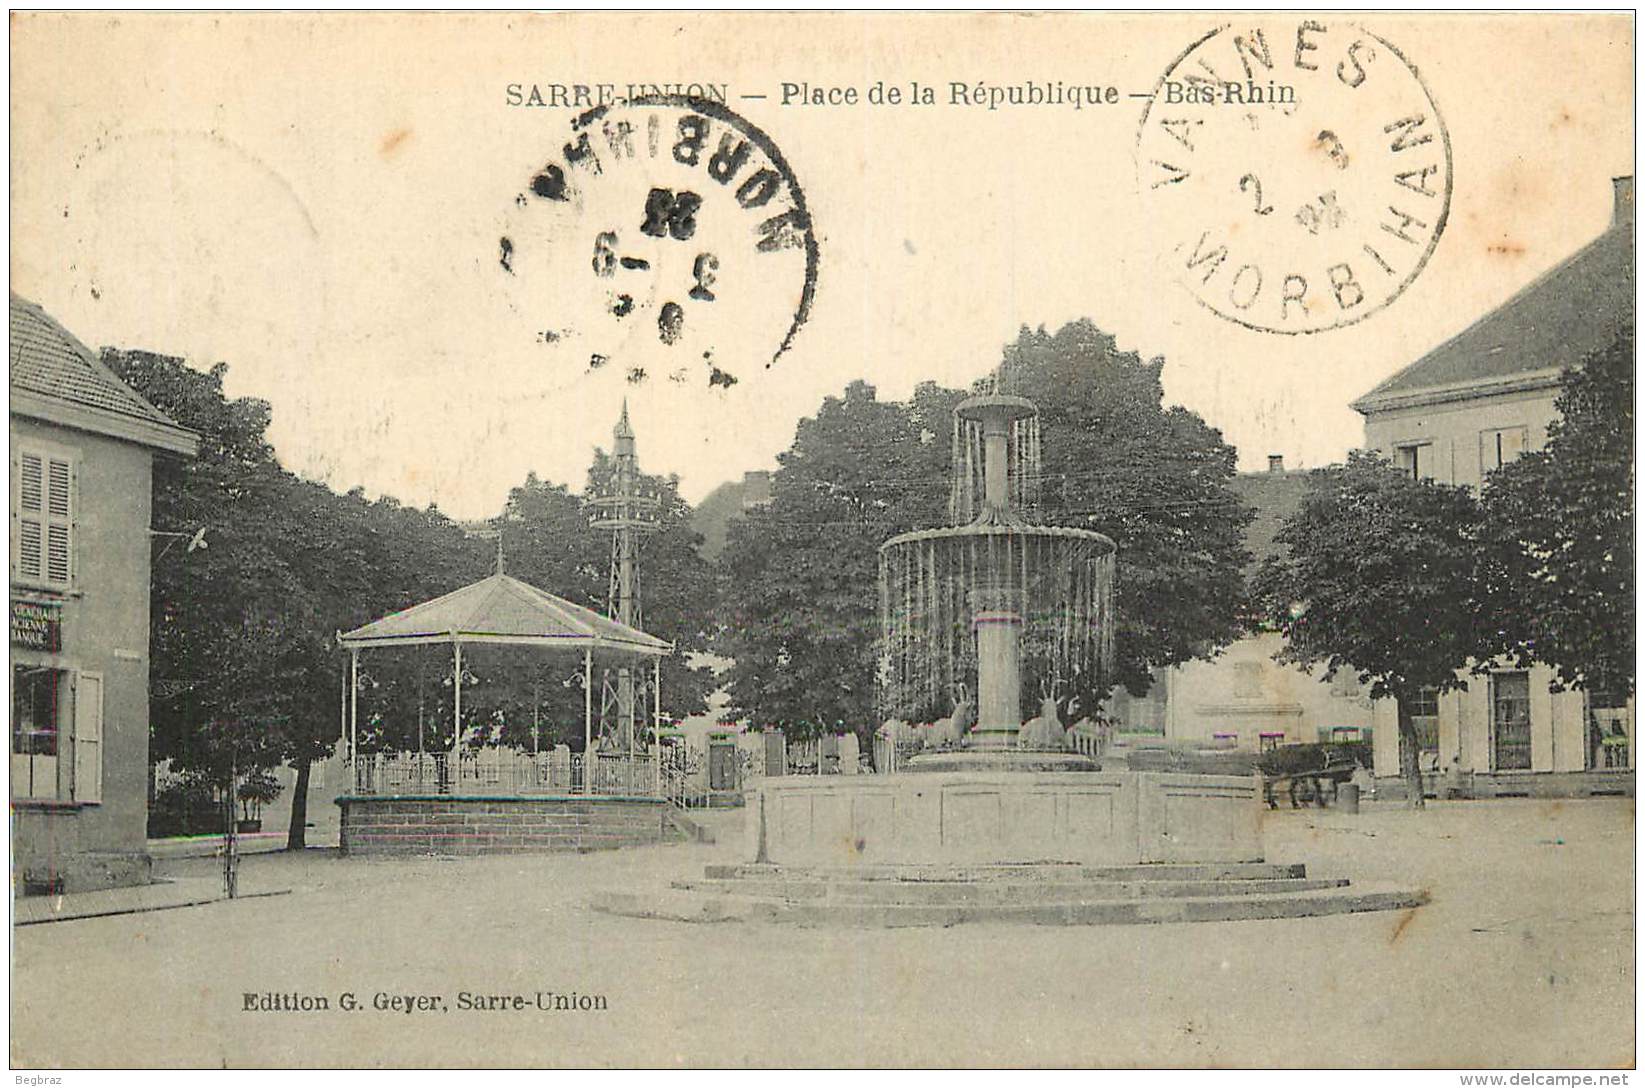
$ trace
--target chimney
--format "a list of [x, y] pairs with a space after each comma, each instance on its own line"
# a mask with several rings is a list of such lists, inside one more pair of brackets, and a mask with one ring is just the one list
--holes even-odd
[[1613, 178], [1613, 191], [1614, 199], [1612, 227], [1632, 226], [1634, 222], [1634, 176], [1628, 175]]
[[1269, 473], [1284, 473], [1284, 460], [1283, 455], [1277, 454], [1270, 454], [1267, 459]]
[[771, 475], [770, 471], [749, 471], [744, 474], [744, 486], [743, 507], [747, 509], [768, 504], [772, 501]]

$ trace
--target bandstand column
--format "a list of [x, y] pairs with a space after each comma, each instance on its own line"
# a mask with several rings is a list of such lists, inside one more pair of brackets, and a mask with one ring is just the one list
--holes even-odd
[[653, 733], [652, 738], [654, 777], [654, 794], [660, 797], [663, 793], [661, 775], [661, 737], [660, 733], [662, 720], [660, 697], [660, 658], [654, 658], [653, 697]]
[[591, 794], [595, 759], [592, 741], [592, 720], [593, 716], [592, 699], [592, 647], [585, 649], [584, 678], [585, 702], [585, 748], [583, 754], [583, 785], [585, 794]]
[[357, 738], [358, 668], [359, 652], [357, 648], [351, 648], [349, 687], [349, 744], [351, 764], [357, 764]]
[[453, 638], [454, 656], [454, 737], [452, 749], [453, 764], [451, 778], [453, 784], [458, 770], [456, 763], [460, 758], [460, 743], [462, 730], [461, 715], [462, 661], [460, 643]]

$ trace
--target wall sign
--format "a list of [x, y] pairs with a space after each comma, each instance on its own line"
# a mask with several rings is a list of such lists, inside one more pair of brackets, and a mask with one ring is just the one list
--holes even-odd
[[15, 599], [11, 600], [10, 637], [12, 644], [32, 649], [55, 652], [61, 649], [62, 607], [60, 603]]

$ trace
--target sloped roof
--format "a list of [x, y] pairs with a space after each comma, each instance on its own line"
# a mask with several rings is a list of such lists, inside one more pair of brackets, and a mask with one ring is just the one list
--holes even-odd
[[1238, 497], [1255, 510], [1255, 516], [1245, 531], [1244, 547], [1254, 556], [1253, 568], [1278, 551], [1275, 539], [1285, 520], [1298, 510], [1308, 489], [1310, 470], [1287, 470], [1244, 473], [1238, 474], [1229, 484]]
[[586, 648], [652, 656], [666, 655], [673, 649], [669, 643], [556, 596], [501, 572], [442, 596], [366, 624], [338, 637], [347, 646], [389, 645], [446, 641], [524, 643], [578, 650]]
[[13, 411], [184, 453], [193, 453], [198, 445], [196, 435], [181, 427], [119, 379], [96, 355], [37, 305], [13, 293], [10, 297], [10, 357], [9, 380]]
[[1482, 387], [1513, 384], [1546, 373], [1554, 380], [1562, 369], [1579, 364], [1588, 352], [1607, 346], [1624, 323], [1632, 319], [1635, 302], [1634, 242], [1631, 220], [1615, 225], [1561, 264], [1546, 272], [1506, 302], [1351, 403], [1362, 414], [1397, 403], [1416, 403]]

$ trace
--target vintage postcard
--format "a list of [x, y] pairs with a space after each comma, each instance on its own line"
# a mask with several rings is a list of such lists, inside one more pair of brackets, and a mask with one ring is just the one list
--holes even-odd
[[1622, 1086], [1635, 1059], [1634, 14], [1630, 13], [13, 13], [10, 25], [10, 1053], [19, 1081], [76, 1068], [752, 1067], [1551, 1068]]

